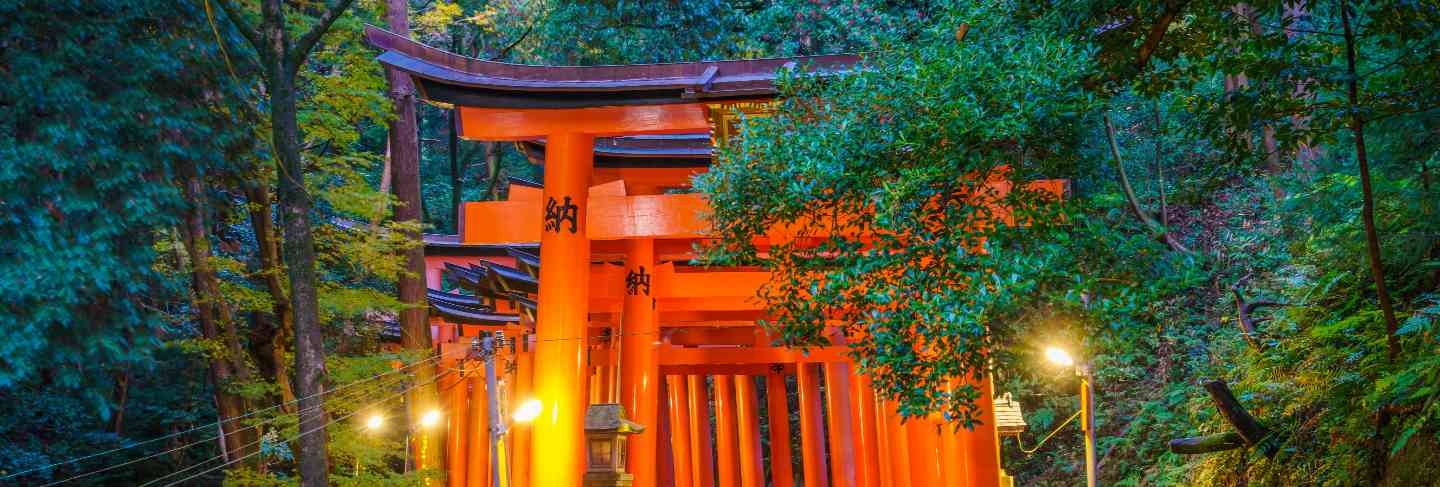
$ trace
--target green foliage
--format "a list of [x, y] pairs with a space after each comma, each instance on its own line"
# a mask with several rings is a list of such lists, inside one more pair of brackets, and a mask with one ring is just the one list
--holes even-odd
[[[1018, 278], [993, 273], [996, 259], [980, 250], [1004, 225], [992, 210], [1001, 202], [993, 187], [1025, 180], [1044, 168], [1073, 163], [1074, 124], [1090, 99], [1076, 88], [1089, 59], [1083, 48], [1059, 36], [1032, 35], [1022, 40], [1016, 33], [1054, 19], [1011, 21], [995, 14], [1007, 6], [952, 11], [923, 35], [917, 48], [874, 57], [866, 69], [843, 76], [821, 76], [789, 80], [783, 109], [775, 117], [755, 119], [711, 171], [696, 181], [713, 202], [716, 230], [723, 239], [709, 257], [712, 263], [758, 262], [776, 274], [761, 292], [775, 320], [765, 324], [780, 332], [788, 345], [824, 344], [827, 320], [843, 321], [856, 361], [884, 394], [901, 400], [901, 411], [916, 415], [938, 410], [969, 424], [976, 390], [966, 384], [946, 393], [951, 377], [983, 372], [993, 333], [1009, 334], [1011, 330], [987, 330], [986, 324], [1013, 302], [1005, 289]], [[1002, 198], [1026, 220], [1041, 226], [1058, 217], [1045, 194], [1019, 189]], [[764, 260], [750, 242], [782, 226], [797, 238], [772, 243]], [[954, 33], [962, 21], [974, 25], [972, 35], [957, 45]]]
[[178, 193], [169, 183], [178, 162], [224, 163], [215, 158], [234, 140], [223, 115], [211, 110], [211, 96], [230, 90], [220, 73], [213, 44], [192, 42], [204, 25], [203, 16], [192, 4], [154, 1], [22, 1], [0, 5], [7, 26], [0, 57], [0, 162], [0, 208], [0, 239], [6, 243], [0, 254], [0, 327], [8, 337], [0, 347], [0, 388], [14, 386], [47, 369], [59, 386], [76, 387], [95, 377], [74, 367], [140, 360], [159, 343], [154, 338], [162, 326], [155, 310], [174, 292], [173, 282], [151, 269], [156, 256], [151, 246], [157, 231], [172, 221], [179, 205]]

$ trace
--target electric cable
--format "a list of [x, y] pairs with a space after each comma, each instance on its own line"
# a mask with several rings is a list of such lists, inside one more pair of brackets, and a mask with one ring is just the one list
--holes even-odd
[[1020, 435], [1016, 434], [1017, 445], [1023, 453], [1028, 455], [1032, 454], [1045, 444], [1052, 437], [1082, 413], [1078, 411], [1053, 430], [1046, 436], [1033, 448], [1028, 450], [1024, 448], [1022, 439]]
[[[65, 483], [98, 474], [144, 461], [202, 444], [221, 438], [224, 434], [217, 434], [206, 438], [198, 440], [163, 451], [134, 459], [121, 463], [108, 466], [42, 485], [41, 487], [49, 487]], [[262, 425], [269, 424], [283, 416], [276, 416], [251, 426], [251, 428], [257, 428]], [[299, 410], [294, 414], [298, 415], [323, 406], [323, 404]], [[400, 383], [398, 381], [390, 385]]]
[[[397, 397], [405, 395], [415, 388], [433, 383], [451, 372], [447, 371], [437, 375], [429, 381], [414, 384], [400, 392], [357, 408], [349, 413], [335, 418], [317, 427], [301, 432], [295, 436], [284, 440], [285, 443], [295, 441], [304, 436], [323, 430], [336, 423], [347, 419], [363, 411], [368, 410], [381, 403], [387, 402]], [[258, 447], [255, 451], [212, 467], [176, 481], [165, 484], [167, 487], [183, 483], [214, 471], [245, 460], [262, 452]], [[224, 456], [216, 456], [180, 470], [165, 475], [142, 484], [140, 487], [147, 487], [165, 479], [190, 470], [197, 466], [205, 464]], [[243, 449], [253, 447], [264, 441], [263, 437], [241, 448]]]
[[[222, 425], [275, 410], [287, 405], [296, 404], [302, 401], [337, 392], [355, 386], [374, 381], [383, 377], [403, 372], [416, 366], [443, 358], [445, 354], [438, 354], [394, 370], [341, 385], [330, 389], [238, 416], [198, 426], [159, 437], [112, 449], [3, 476], [0, 480], [6, 480], [20, 476], [115, 453], [148, 444], [181, 436], [190, 433]], [[184, 449], [220, 438], [222, 433], [158, 453], [101, 468], [46, 484], [41, 487], [47, 487], [94, 475]], [[273, 422], [281, 416], [277, 416], [250, 426], [255, 427]], [[302, 410], [308, 411], [314, 407]]]

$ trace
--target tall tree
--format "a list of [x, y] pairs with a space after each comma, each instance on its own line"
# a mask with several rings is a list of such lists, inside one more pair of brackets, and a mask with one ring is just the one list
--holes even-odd
[[283, 244], [289, 280], [289, 294], [294, 321], [296, 358], [296, 394], [300, 396], [300, 472], [303, 485], [317, 487], [328, 485], [328, 450], [326, 446], [324, 398], [325, 363], [324, 340], [319, 320], [315, 243], [311, 223], [312, 199], [305, 185], [306, 165], [301, 153], [302, 136], [297, 115], [296, 77], [312, 51], [332, 25], [355, 0], [336, 0], [327, 3], [317, 12], [300, 12], [314, 14], [317, 19], [300, 37], [292, 39], [285, 3], [281, 0], [261, 0], [258, 29], [253, 26], [248, 12], [242, 12], [231, 0], [218, 0], [229, 21], [244, 37], [256, 52], [269, 99], [272, 145], [277, 166], [279, 205], [285, 236]]
[[222, 435], [221, 441], [227, 458], [242, 458], [255, 449], [257, 436], [254, 429], [234, 420], [244, 414], [248, 406], [245, 399], [235, 391], [249, 377], [249, 369], [240, 346], [240, 339], [231, 309], [220, 289], [220, 281], [213, 262], [214, 254], [211, 249], [206, 186], [193, 164], [181, 164], [177, 171], [179, 182], [187, 207], [182, 222], [178, 227], [188, 259], [192, 292], [191, 304], [203, 338], [211, 345], [206, 347], [209, 369]]
[[[392, 189], [399, 204], [395, 209], [394, 216], [397, 221], [412, 223], [405, 235], [417, 244], [404, 249], [405, 271], [398, 278], [398, 296], [405, 307], [400, 312], [401, 341], [405, 349], [427, 351], [432, 347], [427, 313], [424, 276], [425, 268], [423, 245], [419, 245], [422, 213], [419, 166], [419, 152], [414, 88], [408, 75], [393, 68], [387, 68], [386, 75], [390, 88], [389, 94], [394, 108], [394, 117], [390, 122], [388, 140]], [[417, 418], [436, 403], [436, 386], [431, 379], [435, 373], [433, 365], [420, 365], [416, 373], [417, 384], [424, 384], [413, 391], [409, 404], [412, 417]], [[409, 35], [408, 0], [385, 0], [385, 20], [390, 31], [405, 36]], [[417, 441], [427, 449], [421, 457], [437, 461], [436, 465], [422, 465], [426, 468], [442, 468], [441, 440]], [[420, 434], [434, 434], [428, 430]]]

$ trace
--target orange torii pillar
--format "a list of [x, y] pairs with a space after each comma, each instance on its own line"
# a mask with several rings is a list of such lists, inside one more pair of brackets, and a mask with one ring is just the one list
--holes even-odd
[[799, 399], [803, 477], [805, 487], [825, 487], [829, 485], [828, 473], [825, 468], [826, 448], [822, 420], [822, 400], [819, 385], [820, 376], [817, 370], [818, 364], [806, 363], [797, 363], [797, 385], [799, 392]]
[[848, 364], [840, 362], [831, 362], [824, 365], [826, 390], [825, 401], [829, 444], [832, 487], [856, 487], [855, 461], [859, 455], [853, 447], [851, 408], [849, 404], [850, 394]]
[[[533, 398], [534, 353], [530, 335], [521, 335], [515, 344], [515, 366], [514, 383], [511, 390], [509, 411], [514, 411], [524, 402]], [[522, 487], [529, 486], [531, 430], [531, 423], [516, 423], [511, 425], [509, 435], [513, 460], [509, 462], [513, 487]]]
[[740, 478], [741, 487], [764, 487], [763, 470], [763, 453], [759, 433], [759, 419], [758, 402], [755, 383], [752, 377], [747, 375], [734, 375], [736, 394], [736, 411], [739, 423], [737, 439], [739, 444]]
[[941, 481], [939, 462], [939, 444], [936, 423], [928, 417], [914, 417], [905, 422], [909, 444], [909, 457], [911, 468], [911, 479], [912, 485], [920, 486], [939, 485]]
[[773, 372], [766, 375], [767, 414], [769, 423], [770, 442], [771, 482], [772, 487], [793, 487], [793, 474], [789, 418], [788, 395], [784, 375]]
[[858, 373], [856, 364], [850, 364], [850, 375], [852, 414], [856, 475], [857, 485], [864, 487], [877, 487], [881, 485], [878, 456], [876, 419], [877, 415], [874, 390], [869, 378]]
[[887, 400], [883, 408], [884, 425], [886, 432], [886, 440], [889, 462], [894, 487], [908, 487], [912, 485], [909, 452], [909, 445], [906, 428], [898, 411], [896, 402]]
[[464, 471], [469, 475], [465, 484], [469, 487], [491, 487], [490, 466], [491, 462], [490, 451], [491, 442], [490, 433], [490, 417], [488, 409], [488, 399], [492, 391], [488, 390], [484, 372], [471, 374], [468, 380], [470, 389], [468, 423], [466, 427], [466, 436], [468, 436], [468, 455], [465, 461], [468, 465]]
[[716, 466], [718, 477], [718, 487], [739, 487], [739, 465], [737, 436], [738, 432], [734, 382], [729, 375], [714, 375], [713, 380], [714, 384], [715, 422]]
[[531, 452], [545, 452], [530, 457], [531, 486], [580, 486], [584, 467], [583, 419], [586, 407], [587, 343], [590, 249], [586, 228], [588, 187], [593, 166], [594, 136], [576, 133], [557, 133], [548, 135], [542, 198], [545, 203], [541, 238], [538, 313], [537, 317], [535, 363], [544, 365], [534, 370], [534, 392], [543, 405], [543, 412], [532, 425]]
[[675, 487], [693, 487], [695, 483], [695, 477], [693, 473], [693, 457], [691, 448], [692, 442], [690, 436], [690, 422], [688, 410], [688, 385], [684, 376], [672, 376], [665, 377], [668, 403], [671, 448], [674, 468]]
[[661, 438], [657, 411], [659, 382], [658, 354], [657, 343], [659, 339], [655, 300], [651, 295], [651, 280], [655, 270], [654, 239], [635, 239], [626, 241], [626, 277], [621, 326], [620, 399], [628, 415], [647, 429], [641, 433], [629, 437], [628, 442], [628, 471], [634, 474], [633, 487], [656, 487], [657, 445]]
[[960, 447], [963, 451], [968, 487], [998, 487], [1000, 478], [999, 440], [995, 424], [992, 383], [987, 373], [981, 380], [974, 384], [980, 394], [975, 403], [980, 415], [977, 419], [979, 423], [972, 429], [960, 431]]
[[713, 451], [711, 440], [713, 436], [710, 421], [709, 393], [705, 375], [687, 375], [691, 446], [693, 487], [715, 487]]
[[446, 452], [448, 462], [447, 483], [450, 487], [466, 487], [467, 476], [466, 465], [468, 459], [466, 434], [469, 427], [469, 409], [467, 403], [468, 395], [467, 380], [460, 369], [466, 364], [460, 359], [463, 353], [458, 350], [467, 347], [467, 344], [450, 342], [441, 344], [442, 353], [454, 353], [457, 358], [441, 361], [442, 370], [438, 373], [449, 371], [439, 383], [447, 404], [445, 413], [448, 417]]

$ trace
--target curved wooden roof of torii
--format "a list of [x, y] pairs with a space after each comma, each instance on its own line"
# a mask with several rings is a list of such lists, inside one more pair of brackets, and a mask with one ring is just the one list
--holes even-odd
[[859, 63], [860, 57], [853, 55], [833, 55], [747, 60], [733, 60], [659, 64], [578, 66], [521, 65], [475, 59], [431, 47], [373, 26], [366, 26], [365, 36], [371, 44], [385, 51], [378, 58], [379, 62], [411, 74], [423, 97], [431, 101], [455, 105], [494, 108], [578, 108], [610, 106], [673, 104], [763, 98], [771, 98], [777, 93], [774, 82], [778, 70], [791, 67], [819, 73], [844, 71]]
[[[699, 168], [708, 167], [712, 157], [713, 145], [710, 133], [692, 133], [688, 134], [670, 134], [640, 135], [596, 138], [593, 163], [595, 168]], [[545, 142], [542, 138], [516, 143], [531, 162], [543, 165]]]

